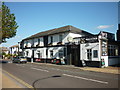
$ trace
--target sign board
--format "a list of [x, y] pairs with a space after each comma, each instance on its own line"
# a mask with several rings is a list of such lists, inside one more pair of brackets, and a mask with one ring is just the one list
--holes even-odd
[[107, 41], [107, 40], [101, 40], [101, 52], [102, 56], [107, 56], [108, 55], [107, 46], [108, 48]]
[[80, 43], [87, 43], [98, 42], [98, 36], [93, 36], [91, 37], [81, 37], [80, 39]]

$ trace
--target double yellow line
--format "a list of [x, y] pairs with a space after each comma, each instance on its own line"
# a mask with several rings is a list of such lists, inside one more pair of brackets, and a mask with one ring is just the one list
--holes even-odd
[[27, 87], [28, 88], [34, 89], [32, 86], [20, 79], [16, 77], [8, 72], [4, 70], [2, 70], [2, 71], [17, 81], [21, 84]]

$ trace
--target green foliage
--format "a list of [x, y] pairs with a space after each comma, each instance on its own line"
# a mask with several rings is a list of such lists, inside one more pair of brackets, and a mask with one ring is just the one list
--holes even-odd
[[5, 58], [6, 56], [9, 60], [10, 59], [12, 55], [8, 53], [8, 54], [5, 55]]
[[4, 52], [2, 52], [2, 55], [6, 55], [6, 53]]
[[17, 23], [16, 23], [14, 14], [12, 14], [11, 15], [10, 10], [3, 2], [2, 7], [2, 11], [1, 9], [2, 17], [2, 41], [1, 39], [0, 43], [6, 42], [6, 38], [7, 39], [14, 37], [16, 34], [17, 30], [16, 30], [18, 27]]

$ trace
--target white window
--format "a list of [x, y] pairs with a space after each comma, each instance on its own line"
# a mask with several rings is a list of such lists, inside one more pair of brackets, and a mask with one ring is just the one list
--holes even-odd
[[53, 58], [53, 50], [50, 50], [50, 57]]
[[64, 57], [64, 53], [63, 50], [59, 50], [59, 56], [60, 58]]
[[26, 52], [26, 56], [28, 56], [29, 52], [27, 50]]
[[53, 41], [53, 36], [51, 36], [50, 38], [50, 42], [52, 45]]
[[38, 38], [38, 45], [40, 45], [40, 38]]
[[91, 61], [92, 57], [92, 50], [91, 49], [87, 49], [87, 59], [90, 59]]
[[38, 58], [42, 58], [42, 53], [39, 51], [37, 52]]
[[62, 33], [60, 36], [59, 34], [59, 42], [62, 42], [63, 37]]

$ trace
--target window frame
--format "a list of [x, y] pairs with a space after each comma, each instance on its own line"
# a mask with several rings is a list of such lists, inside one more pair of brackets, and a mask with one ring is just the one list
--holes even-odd
[[61, 33], [59, 36], [59, 42], [62, 42], [63, 38], [63, 35]]
[[50, 42], [52, 45], [53, 41], [53, 36], [50, 36]]
[[108, 56], [118, 56], [118, 46], [116, 45], [109, 45], [108, 48]]
[[59, 50], [59, 58], [60, 58], [64, 57], [64, 51], [63, 50]]
[[[92, 59], [92, 49], [87, 49], [87, 59], [90, 60]], [[88, 50], [89, 50], [89, 51], [88, 52]]]
[[[98, 52], [98, 50], [94, 50], [93, 51], [93, 58], [98, 58]], [[96, 51], [97, 51], [96, 53], [95, 51]]]
[[53, 58], [53, 50], [50, 50], [50, 58]]

